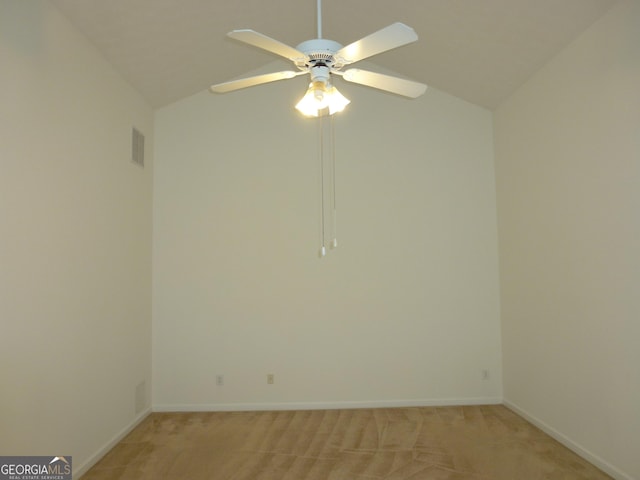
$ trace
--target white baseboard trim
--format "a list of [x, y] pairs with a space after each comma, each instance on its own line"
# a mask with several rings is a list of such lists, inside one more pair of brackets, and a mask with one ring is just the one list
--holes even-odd
[[620, 470], [575, 442], [568, 437], [526, 411], [507, 399], [503, 399], [503, 404], [508, 408], [539, 428], [547, 434], [568, 448], [612, 477], [617, 480], [634, 480], [631, 476], [621, 471]]
[[205, 412], [228, 411], [268, 411], [291, 410], [316, 410], [339, 409], [378, 408], [393, 408], [439, 406], [486, 405], [502, 404], [502, 397], [481, 397], [475, 398], [433, 399], [399, 400], [377, 400], [357, 401], [313, 402], [269, 403], [241, 403], [219, 404], [158, 404], [152, 406], [153, 412]]
[[113, 437], [113, 438], [97, 451], [78, 468], [74, 467], [72, 476], [74, 480], [78, 480], [119, 442], [144, 420], [152, 411], [151, 407], [149, 407], [135, 417], [133, 421]]

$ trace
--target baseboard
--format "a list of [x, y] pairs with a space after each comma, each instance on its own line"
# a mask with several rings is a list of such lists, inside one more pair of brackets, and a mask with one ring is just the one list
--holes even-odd
[[621, 471], [612, 465], [575, 442], [568, 437], [513, 403], [504, 398], [503, 405], [513, 411], [571, 450], [603, 471], [612, 477], [617, 480], [634, 480], [631, 476]]
[[197, 412], [220, 411], [267, 411], [290, 410], [318, 410], [341, 409], [376, 408], [392, 408], [438, 406], [487, 405], [502, 404], [502, 397], [481, 397], [476, 398], [434, 399], [400, 400], [387, 400], [316, 402], [267, 403], [242, 403], [220, 404], [159, 404], [152, 407], [154, 412]]
[[97, 451], [86, 461], [78, 468], [73, 468], [73, 479], [78, 480], [119, 442], [144, 420], [153, 410], [149, 407], [137, 416], [135, 418], [132, 422], [118, 433], [113, 438]]

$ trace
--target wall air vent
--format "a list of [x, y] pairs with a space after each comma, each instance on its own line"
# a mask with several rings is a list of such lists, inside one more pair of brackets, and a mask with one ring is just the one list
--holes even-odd
[[138, 130], [134, 127], [132, 130], [132, 161], [140, 166], [144, 167], [144, 143], [145, 139], [143, 134]]

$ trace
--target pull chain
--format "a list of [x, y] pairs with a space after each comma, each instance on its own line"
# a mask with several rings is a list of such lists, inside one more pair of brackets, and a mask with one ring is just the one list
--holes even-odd
[[[320, 182], [320, 242], [321, 246], [320, 251], [320, 258], [324, 257], [327, 253], [326, 244], [325, 245], [327, 235], [330, 235], [331, 240], [328, 246], [332, 249], [337, 248], [337, 211], [336, 188], [336, 166], [335, 143], [335, 128], [333, 116], [323, 115], [319, 115], [317, 119], [318, 125], [318, 141], [319, 143], [318, 154]], [[327, 232], [327, 224], [330, 225], [331, 230]], [[332, 216], [328, 221], [328, 215]]]
[[336, 166], [335, 143], [335, 129], [334, 118], [333, 116], [330, 117], [331, 137], [331, 146], [332, 168], [332, 193], [333, 221], [333, 238], [331, 244], [331, 248], [337, 248], [337, 214], [336, 191]]
[[326, 254], [325, 239], [325, 201], [324, 194], [325, 196], [324, 179], [324, 146], [323, 123], [323, 118], [320, 114], [317, 119], [318, 125], [319, 151], [320, 177], [320, 202], [321, 206], [320, 210], [321, 222], [320, 228], [321, 242], [320, 256], [322, 259]]

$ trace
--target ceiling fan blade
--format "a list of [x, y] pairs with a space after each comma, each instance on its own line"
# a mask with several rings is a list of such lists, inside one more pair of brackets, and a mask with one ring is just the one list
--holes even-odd
[[350, 64], [372, 56], [416, 41], [418, 37], [415, 31], [410, 27], [402, 23], [397, 22], [367, 36], [340, 49], [335, 56], [344, 60], [344, 64]]
[[299, 75], [307, 73], [303, 71], [298, 72], [290, 71], [283, 71], [272, 73], [259, 75], [213, 85], [208, 89], [213, 93], [225, 93], [253, 86], [285, 79], [289, 79]]
[[293, 61], [304, 59], [306, 58], [305, 54], [292, 47], [265, 35], [250, 29], [241, 29], [229, 32], [227, 35], [231, 38], [265, 50]]
[[349, 69], [344, 72], [343, 78], [347, 81], [375, 88], [411, 98], [415, 98], [425, 93], [427, 86], [421, 83], [396, 77], [373, 72], [359, 69]]

